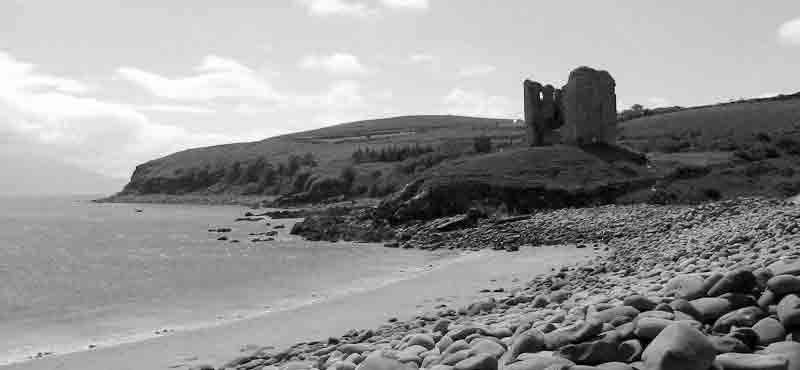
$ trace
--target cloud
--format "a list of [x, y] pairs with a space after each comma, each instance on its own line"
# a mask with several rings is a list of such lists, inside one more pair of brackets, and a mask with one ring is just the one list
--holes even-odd
[[383, 9], [397, 10], [415, 10], [420, 11], [429, 9], [430, 5], [430, 0], [380, 0], [378, 1], [384, 8], [368, 5], [366, 1], [358, 0], [296, 0], [301, 4], [306, 7], [311, 15], [320, 17], [337, 16], [347, 16], [357, 18], [366, 19], [373, 18], [381, 14]]
[[459, 88], [454, 88], [442, 99], [445, 113], [449, 114], [488, 117], [506, 117], [515, 115], [517, 111], [514, 107], [512, 101], [507, 97], [490, 95], [481, 90], [466, 90]]
[[219, 98], [252, 98], [270, 101], [279, 102], [283, 99], [262, 75], [232, 59], [210, 55], [205, 57], [201, 64], [194, 68], [195, 75], [187, 77], [170, 78], [132, 67], [119, 67], [116, 72], [119, 77], [143, 88], [158, 97], [184, 101], [206, 101]]
[[800, 46], [800, 18], [796, 18], [782, 24], [778, 29], [777, 34], [779, 41], [787, 45]]
[[412, 64], [437, 64], [440, 62], [440, 58], [438, 56], [427, 54], [413, 54], [408, 57], [408, 62]]
[[348, 0], [299, 0], [300, 3], [307, 7], [311, 15], [324, 17], [337, 15], [364, 18], [370, 17], [378, 14], [378, 10], [368, 6], [363, 2]]
[[303, 69], [310, 70], [321, 70], [333, 75], [344, 76], [349, 76], [366, 75], [369, 71], [361, 62], [357, 56], [347, 53], [340, 52], [325, 56], [315, 55], [311, 55], [304, 57], [298, 62], [298, 66]]
[[385, 7], [393, 9], [407, 9], [422, 10], [426, 10], [430, 7], [429, 0], [381, 0], [381, 2]]
[[5, 139], [3, 144], [19, 152], [26, 151], [42, 154], [95, 171], [118, 177], [126, 177], [135, 164], [154, 157], [195, 146], [229, 142], [238, 138], [209, 133], [190, 132], [182, 128], [152, 121], [134, 106], [105, 100], [85, 95], [85, 84], [77, 80], [49, 75], [38, 71], [34, 65], [17, 60], [7, 53], [0, 52], [0, 75], [4, 81], [0, 86], [0, 132]]
[[496, 71], [496, 67], [491, 65], [483, 64], [477, 64], [462, 67], [458, 71], [458, 76], [464, 78], [478, 77], [487, 75], [492, 73]]
[[649, 108], [656, 108], [673, 106], [673, 104], [667, 99], [663, 97], [649, 97], [646, 101], [646, 106]]
[[140, 111], [153, 111], [157, 112], [180, 113], [195, 113], [200, 114], [211, 113], [215, 113], [216, 111], [207, 107], [186, 105], [155, 104], [147, 105], [137, 106], [136, 109]]

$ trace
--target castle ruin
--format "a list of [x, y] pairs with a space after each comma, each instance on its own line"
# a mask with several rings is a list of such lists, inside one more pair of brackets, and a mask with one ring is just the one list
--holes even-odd
[[526, 127], [529, 145], [540, 146], [560, 142], [571, 145], [580, 145], [596, 143], [616, 144], [616, 123], [617, 119], [616, 108], [615, 81], [608, 72], [595, 70], [588, 67], [579, 67], [570, 73], [567, 84], [560, 89], [556, 89], [552, 86], [529, 80], [524, 80], [524, 106]]

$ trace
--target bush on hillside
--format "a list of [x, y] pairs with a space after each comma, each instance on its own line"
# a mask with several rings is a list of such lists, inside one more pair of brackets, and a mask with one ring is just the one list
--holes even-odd
[[473, 148], [476, 153], [490, 153], [492, 150], [492, 143], [491, 138], [485, 135], [484, 135], [473, 138]]
[[373, 162], [399, 162], [411, 158], [420, 156], [424, 154], [433, 152], [436, 150], [431, 146], [415, 144], [411, 145], [395, 146], [395, 145], [384, 147], [380, 149], [364, 148], [358, 148], [351, 156], [354, 162], [358, 163]]
[[788, 154], [793, 155], [800, 155], [800, 142], [794, 138], [790, 137], [782, 137], [776, 142], [776, 146]]

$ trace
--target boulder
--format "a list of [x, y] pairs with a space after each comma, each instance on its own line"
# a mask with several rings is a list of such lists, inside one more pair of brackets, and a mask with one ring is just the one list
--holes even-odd
[[709, 370], [716, 356], [716, 351], [704, 334], [696, 329], [684, 323], [675, 323], [665, 328], [647, 347], [641, 356], [648, 370]]
[[498, 370], [498, 363], [496, 357], [486, 354], [481, 353], [460, 361], [454, 365], [453, 370]]
[[577, 342], [580, 342], [597, 335], [602, 331], [603, 323], [596, 319], [587, 319], [589, 320], [579, 322], [573, 325], [555, 330], [549, 333], [545, 334], [545, 343], [547, 348], [552, 350], [557, 349], [564, 345]]
[[623, 301], [623, 305], [632, 307], [642, 312], [647, 311], [653, 310], [657, 304], [651, 300], [646, 297], [639, 295], [633, 295], [628, 297]]
[[642, 342], [636, 339], [631, 339], [623, 342], [619, 345], [618, 349], [622, 358], [623, 362], [629, 363], [640, 360], [644, 349]]
[[506, 351], [505, 347], [493, 340], [482, 338], [474, 340], [470, 343], [472, 351], [472, 353], [479, 354], [487, 354], [495, 358], [500, 358]]
[[716, 356], [716, 362], [725, 370], [788, 370], [788, 362], [785, 357], [778, 355], [759, 354], [737, 353], [726, 353]]
[[773, 277], [767, 281], [767, 285], [768, 289], [773, 292], [777, 295], [781, 296], [782, 295], [794, 293], [800, 293], [800, 278], [792, 275], [785, 275], [778, 275]]
[[432, 336], [428, 334], [423, 334], [421, 333], [410, 336], [406, 342], [408, 346], [418, 345], [423, 347], [429, 350], [435, 347], [435, 342]]
[[669, 294], [674, 294], [676, 297], [691, 300], [703, 297], [707, 290], [704, 283], [704, 279], [699, 275], [678, 275], [669, 280], [665, 286], [665, 291]]
[[376, 351], [372, 353], [363, 361], [358, 365], [357, 370], [411, 370], [413, 368], [397, 360], [396, 356], [384, 351]]
[[545, 336], [541, 331], [535, 328], [531, 328], [521, 333], [514, 338], [505, 355], [502, 363], [506, 364], [516, 360], [517, 356], [522, 353], [535, 353], [540, 351], [546, 349]]
[[779, 303], [777, 307], [777, 314], [780, 321], [786, 329], [791, 329], [800, 325], [800, 297], [794, 294], [788, 294]]
[[725, 353], [732, 353], [730, 352], [741, 353], [750, 352], [751, 348], [749, 347], [739, 339], [729, 336], [708, 336], [707, 338], [715, 349], [718, 354]]
[[728, 293], [750, 293], [757, 285], [757, 281], [755, 276], [750, 270], [744, 269], [739, 269], [726, 274], [710, 288], [706, 295], [713, 297]]
[[782, 275], [786, 274], [791, 275], [800, 275], [800, 260], [781, 260], [773, 263], [768, 266], [768, 269], [775, 275]]
[[620, 343], [618, 335], [611, 335], [596, 341], [575, 344], [571, 344], [561, 347], [556, 353], [557, 356], [563, 357], [577, 364], [586, 365], [595, 365], [608, 362], [623, 361], [623, 356], [619, 350]]
[[783, 341], [786, 336], [786, 332], [782, 324], [778, 320], [768, 317], [760, 320], [751, 327], [757, 333], [759, 344], [765, 346], [777, 342]]
[[768, 354], [776, 354], [785, 357], [788, 361], [788, 370], [800, 370], [800, 343], [796, 342], [787, 342], [779, 342], [773, 343], [766, 347], [762, 352]]
[[691, 301], [690, 303], [693, 308], [699, 315], [698, 319], [708, 323], [712, 323], [733, 309], [733, 306], [729, 300], [722, 298], [708, 297], [706, 298], [701, 298]]
[[751, 307], [746, 307], [727, 313], [718, 319], [713, 326], [712, 332], [725, 334], [729, 332], [732, 326], [747, 327], [751, 327], [762, 318], [766, 315], [761, 309], [755, 306], [749, 306]]
[[551, 366], [566, 366], [568, 367], [576, 365], [574, 363], [564, 358], [556, 356], [538, 355], [532, 355], [523, 360], [515, 362], [505, 366], [503, 370], [543, 370], [547, 369]]
[[638, 338], [647, 340], [651, 340], [657, 336], [662, 330], [673, 323], [674, 321], [665, 319], [645, 317], [641, 319], [636, 322], [636, 326], [634, 333]]
[[619, 317], [623, 317], [632, 318], [637, 316], [641, 312], [632, 306], [618, 306], [604, 310], [595, 312], [590, 315], [590, 318], [596, 319], [603, 323], [609, 323]]

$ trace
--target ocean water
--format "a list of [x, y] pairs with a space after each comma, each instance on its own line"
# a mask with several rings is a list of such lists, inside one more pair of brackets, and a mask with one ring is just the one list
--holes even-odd
[[[320, 302], [359, 291], [372, 289], [412, 276], [441, 257], [426, 252], [391, 249], [371, 244], [306, 242], [287, 234], [293, 220], [269, 220], [265, 222], [233, 222], [246, 211], [243, 207], [170, 205], [94, 204], [85, 198], [0, 198], [0, 334], [0, 364], [15, 362], [50, 352], [57, 354], [85, 350], [92, 346], [107, 346], [144, 339], [177, 331], [224, 324], [231, 321]], [[249, 233], [269, 231], [279, 224], [288, 225], [278, 233], [276, 242], [251, 243]], [[212, 227], [233, 227], [229, 237], [242, 243], [215, 240], [220, 234], [207, 232]]]

